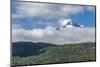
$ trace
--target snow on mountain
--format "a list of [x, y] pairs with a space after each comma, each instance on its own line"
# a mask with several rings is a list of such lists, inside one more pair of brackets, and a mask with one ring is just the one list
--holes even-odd
[[60, 30], [68, 28], [76, 28], [74, 27], [80, 28], [85, 26], [83, 25], [81, 25], [72, 21], [71, 19], [61, 19], [59, 23], [60, 23], [59, 27], [55, 28], [58, 30]]

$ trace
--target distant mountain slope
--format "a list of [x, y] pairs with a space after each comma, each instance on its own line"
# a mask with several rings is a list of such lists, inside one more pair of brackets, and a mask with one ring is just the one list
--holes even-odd
[[12, 55], [15, 56], [27, 56], [36, 55], [40, 53], [40, 49], [46, 48], [47, 47], [56, 46], [48, 43], [37, 42], [39, 43], [27, 42], [15, 42], [17, 43], [12, 43]]
[[55, 29], [57, 30], [61, 30], [69, 28], [76, 28], [74, 27], [80, 28], [85, 26], [83, 25], [81, 25], [72, 21], [71, 19], [64, 19], [60, 21], [60, 26]]
[[33, 55], [34, 56], [22, 57], [18, 56], [14, 56], [12, 60], [13, 62], [12, 66], [13, 65], [29, 65], [33, 64], [31, 65], [38, 64], [47, 64], [51, 63], [49, 64], [54, 63], [65, 63], [74, 62], [89, 61], [95, 61], [96, 59], [96, 50], [95, 52], [96, 48], [96, 44], [94, 43], [93, 43], [87, 42], [89, 43], [84, 43], [70, 44], [61, 45], [58, 47], [59, 46], [53, 47], [47, 47], [43, 49], [40, 50], [43, 52], [35, 56]]

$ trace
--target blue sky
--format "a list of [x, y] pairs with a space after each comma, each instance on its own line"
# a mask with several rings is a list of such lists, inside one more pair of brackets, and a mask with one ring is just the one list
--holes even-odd
[[[75, 22], [80, 23], [78, 24], [82, 24], [86, 27], [95, 27], [95, 7], [91, 6], [87, 6], [73, 5], [54, 4], [37, 3], [21, 2], [21, 3], [19, 2], [13, 2], [12, 5], [12, 23], [13, 25], [17, 25], [19, 27], [26, 29], [42, 28], [45, 28], [47, 26], [52, 26], [56, 27], [59, 26], [59, 23], [58, 23], [60, 19], [65, 18], [70, 18]], [[37, 6], [38, 5], [40, 6]]]
[[[37, 42], [44, 42], [56, 44], [61, 44], [72, 43], [89, 42], [95, 42], [95, 7], [93, 6], [83, 6], [79, 5], [57, 4], [38, 3], [26, 2], [14, 2], [13, 0], [12, 5], [12, 42], [26, 41]], [[81, 25], [82, 25], [86, 26], [81, 28], [76, 28], [66, 29], [66, 28], [62, 30], [58, 30], [54, 29], [56, 28], [60, 25], [64, 23], [60, 21], [63, 19], [71, 19], [72, 21]]]
[[89, 11], [85, 10], [85, 12], [81, 14], [81, 13], [76, 15], [72, 15], [71, 17], [73, 20], [74, 21], [75, 21], [84, 25], [87, 27], [95, 27], [95, 22], [96, 24], [95, 17], [95, 11]]

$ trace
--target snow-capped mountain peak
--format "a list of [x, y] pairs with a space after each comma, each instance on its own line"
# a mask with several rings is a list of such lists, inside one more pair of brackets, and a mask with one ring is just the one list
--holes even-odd
[[71, 19], [61, 19], [59, 23], [60, 23], [59, 27], [55, 28], [58, 30], [69, 28], [80, 27], [84, 27], [84, 25], [81, 25], [72, 21]]

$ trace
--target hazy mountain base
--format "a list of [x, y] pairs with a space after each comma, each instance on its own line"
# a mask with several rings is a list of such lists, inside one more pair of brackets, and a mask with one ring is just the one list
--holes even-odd
[[39, 55], [31, 56], [24, 57], [18, 56], [13, 56], [12, 61], [12, 66], [28, 65], [45, 64], [58, 63], [64, 63], [77, 62], [81, 62], [85, 61], [83, 62], [90, 61], [95, 61], [96, 59], [96, 44], [94, 43], [79, 43], [75, 44], [68, 44], [57, 46], [47, 47], [43, 49], [40, 50], [41, 53], [37, 54]]

